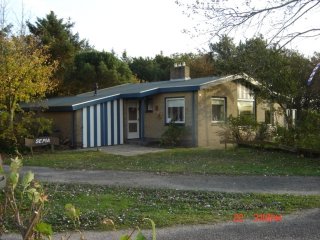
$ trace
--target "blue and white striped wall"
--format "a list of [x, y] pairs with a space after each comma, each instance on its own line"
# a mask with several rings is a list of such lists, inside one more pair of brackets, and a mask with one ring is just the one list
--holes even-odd
[[123, 99], [118, 99], [95, 105], [83, 108], [82, 110], [83, 132], [83, 148], [123, 144]]

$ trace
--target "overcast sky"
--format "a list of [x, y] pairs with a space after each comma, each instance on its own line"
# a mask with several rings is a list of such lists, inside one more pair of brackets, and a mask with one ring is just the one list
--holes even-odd
[[[182, 9], [174, 3], [176, 0], [23, 0], [24, 4], [24, 11], [27, 18], [34, 22], [38, 16], [42, 18], [52, 10], [60, 18], [70, 18], [75, 24], [74, 31], [79, 33], [80, 37], [88, 39], [90, 44], [95, 46], [97, 50], [115, 51], [119, 56], [125, 49], [129, 56], [135, 57], [140, 56], [154, 56], [162, 51], [164, 55], [169, 55], [174, 53], [195, 52], [199, 49], [207, 49], [208, 43], [206, 38], [192, 38], [188, 35], [182, 32], [183, 29], [192, 26], [191, 20], [182, 14]], [[8, 6], [8, 20], [15, 22], [21, 17], [21, 5], [22, 0], [7, 0]], [[315, 41], [307, 42], [304, 40], [296, 43], [290, 47], [298, 48], [300, 52], [310, 55], [315, 51], [320, 52], [320, 44]]]

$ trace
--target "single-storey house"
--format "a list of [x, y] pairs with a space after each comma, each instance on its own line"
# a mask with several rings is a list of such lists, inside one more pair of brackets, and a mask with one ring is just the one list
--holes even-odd
[[221, 77], [209, 77], [190, 79], [190, 71], [188, 66], [180, 65], [172, 68], [171, 79], [166, 81], [139, 83], [131, 83], [93, 91], [69, 97], [50, 98], [40, 104], [45, 107], [44, 116], [53, 119], [55, 129], [60, 135], [60, 139], [68, 138], [73, 146], [85, 148], [122, 144], [134, 139], [143, 142], [147, 142], [159, 140], [171, 121], [186, 127], [187, 133], [183, 143], [192, 146], [205, 146], [220, 147], [225, 146], [220, 141], [219, 131], [229, 115], [237, 116], [241, 114], [253, 114], [259, 122], [284, 121], [271, 112], [269, 103], [257, 102], [253, 91], [258, 85], [256, 81], [244, 74]]

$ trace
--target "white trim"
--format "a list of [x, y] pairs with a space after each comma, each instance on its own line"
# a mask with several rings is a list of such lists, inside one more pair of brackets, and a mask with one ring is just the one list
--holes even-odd
[[105, 97], [95, 99], [79, 103], [71, 105], [72, 107], [88, 103], [93, 102], [100, 100], [107, 99], [113, 97], [121, 95], [119, 94], [116, 94], [112, 95]]
[[120, 127], [119, 125], [120, 129], [120, 144], [123, 144], [124, 143], [123, 128], [123, 99], [118, 100], [120, 101]]
[[97, 137], [96, 135], [97, 139], [97, 146], [101, 146], [101, 105], [99, 104], [97, 104]]
[[87, 146], [87, 108], [83, 108], [82, 111], [82, 130], [83, 136], [82, 135], [83, 144], [82, 142], [83, 148], [86, 148]]
[[90, 129], [90, 147], [94, 147], [94, 106], [90, 106], [90, 127], [89, 125]]
[[[224, 123], [226, 120], [226, 98], [224, 97], [211, 97], [211, 123]], [[223, 100], [224, 117], [224, 120], [212, 120], [213, 118], [212, 106], [213, 106], [212, 100]]]
[[114, 127], [113, 131], [114, 130], [113, 132], [114, 136], [114, 145], [117, 145], [118, 143], [118, 129], [117, 114], [118, 113], [117, 108], [117, 102], [119, 101], [115, 100], [113, 102], [113, 111], [114, 109], [113, 113]]
[[140, 93], [143, 93], [148, 92], [154, 90], [158, 90], [160, 88], [158, 87], [150, 89], [142, 91], [138, 92]]
[[[127, 109], [126, 107], [127, 117], [127, 123], [126, 121], [127, 129], [127, 138], [130, 139], [138, 139], [140, 136], [140, 119], [139, 102], [137, 101], [131, 101], [127, 103]], [[129, 109], [132, 108], [136, 108], [137, 114], [136, 118], [137, 119], [129, 120]], [[135, 132], [130, 132], [129, 129], [129, 125], [131, 124], [136, 124], [137, 128], [137, 131]]]
[[166, 117], [165, 115], [166, 124], [169, 124], [171, 121], [172, 120], [168, 118], [169, 113], [168, 110], [168, 101], [173, 100], [183, 100], [183, 121], [175, 121], [175, 123], [179, 123], [184, 124], [186, 120], [185, 111], [185, 98], [183, 97], [184, 98], [175, 97], [172, 97], [164, 99], [166, 100], [165, 105]]
[[111, 133], [112, 135], [111, 130], [112, 130], [111, 127], [111, 102], [109, 102], [111, 101], [107, 102], [107, 120], [108, 124], [107, 129], [108, 133], [107, 140], [107, 145], [111, 145], [111, 135], [112, 137]]

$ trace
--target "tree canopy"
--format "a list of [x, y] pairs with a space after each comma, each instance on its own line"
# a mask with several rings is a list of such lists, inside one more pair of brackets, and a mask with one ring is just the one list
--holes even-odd
[[170, 78], [170, 68], [173, 64], [174, 62], [172, 58], [164, 56], [160, 54], [159, 54], [152, 58], [148, 58], [150, 57], [144, 58], [143, 57], [133, 58], [128, 60], [129, 64], [129, 66], [134, 75], [141, 81], [148, 81], [146, 82], [158, 81], [169, 80]]
[[320, 29], [316, 17], [320, 7], [320, 0], [271, 0], [267, 1], [253, 0], [237, 0], [232, 1], [224, 0], [201, 0], [191, 1], [191, 4], [178, 0], [177, 3], [184, 8], [186, 13], [191, 17], [200, 18], [204, 17], [205, 21], [194, 21], [199, 23], [194, 28], [195, 34], [208, 34], [212, 37], [220, 37], [225, 34], [235, 33], [238, 30], [246, 31], [247, 38], [252, 31], [252, 36], [258, 34], [263, 34], [273, 44], [284, 46], [297, 38], [304, 37], [314, 37], [320, 35]]
[[64, 19], [58, 18], [56, 14], [52, 11], [43, 18], [38, 18], [34, 25], [30, 22], [27, 22], [27, 25], [31, 34], [38, 38], [39, 44], [40, 46], [44, 46], [48, 48], [48, 52], [50, 56], [51, 61], [58, 61], [59, 65], [55, 76], [61, 85], [61, 89], [63, 89], [63, 83], [66, 72], [68, 71], [73, 62], [75, 55], [82, 50], [90, 49], [88, 41], [84, 39], [80, 39], [79, 34], [71, 32], [74, 24], [69, 18], [66, 22]]
[[112, 86], [130, 82], [134, 80], [134, 78], [131, 71], [126, 63], [117, 58], [114, 54], [106, 52], [101, 52], [93, 50], [83, 51], [76, 54], [70, 70], [66, 76], [65, 83], [65, 88], [64, 93], [68, 95], [73, 94], [90, 91], [94, 89], [95, 84], [98, 84], [99, 88], [104, 88]]
[[16, 36], [6, 37], [1, 36], [0, 39], [0, 121], [0, 143], [3, 138], [11, 147], [17, 145], [17, 137], [15, 133], [20, 130], [13, 124], [17, 123], [15, 118], [16, 114], [20, 110], [20, 102], [28, 102], [37, 100], [45, 96], [45, 94], [53, 90], [55, 85], [51, 78], [57, 66], [56, 62], [49, 62], [49, 56], [44, 48], [39, 48], [36, 41], [33, 37]]
[[309, 59], [294, 51], [286, 49], [279, 50], [278, 48], [268, 46], [267, 41], [261, 37], [250, 39], [236, 45], [231, 38], [224, 36], [219, 42], [211, 45], [211, 49], [214, 56], [217, 73], [221, 75], [245, 73], [259, 81], [261, 85], [261, 89], [258, 93], [261, 98], [270, 100], [279, 104], [285, 112], [287, 108], [300, 110], [303, 109], [319, 109], [316, 103], [319, 101], [319, 97], [315, 94], [315, 88], [307, 86], [306, 82], [311, 72], [313, 67]]

